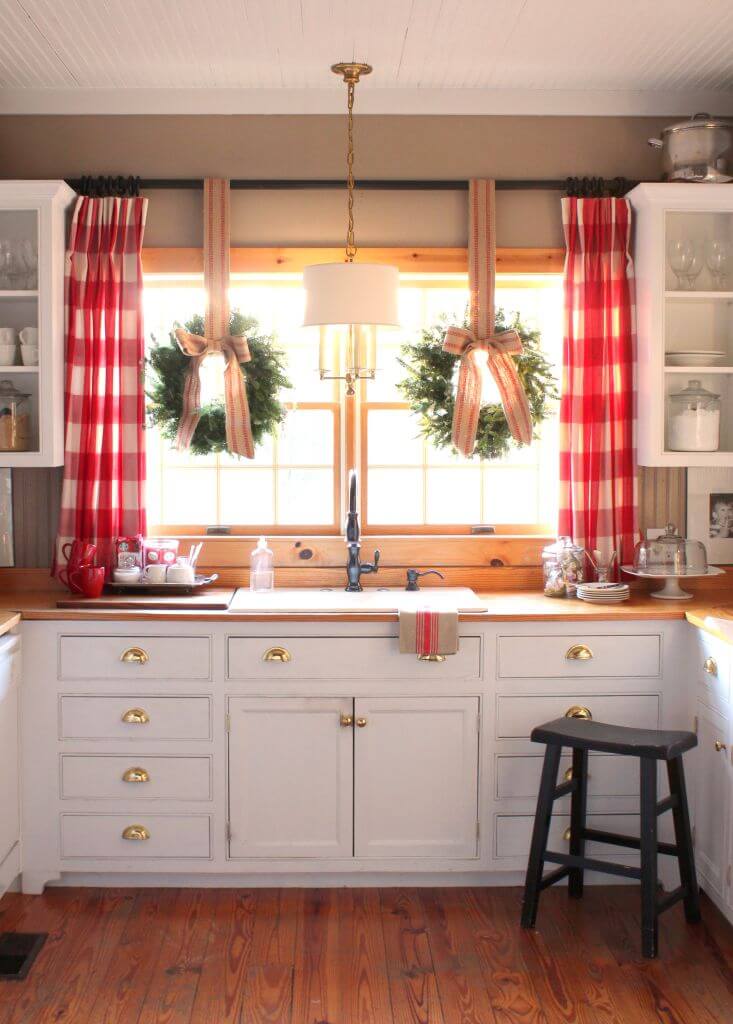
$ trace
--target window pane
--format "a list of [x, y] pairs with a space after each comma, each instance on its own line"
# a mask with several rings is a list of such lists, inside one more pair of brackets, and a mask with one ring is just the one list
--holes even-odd
[[492, 468], [486, 472], [484, 479], [484, 522], [489, 523], [538, 523], [538, 481], [536, 471], [528, 469], [514, 469]]
[[415, 418], [406, 410], [372, 410], [368, 411], [368, 456], [370, 465], [421, 465], [423, 457], [423, 444]]
[[217, 474], [215, 469], [187, 469], [165, 469], [163, 473], [163, 505], [160, 522], [165, 523], [204, 525], [217, 523]]
[[283, 465], [331, 465], [333, 461], [333, 449], [334, 417], [332, 411], [326, 410], [289, 410], [278, 440], [278, 462]]
[[459, 469], [430, 469], [426, 476], [427, 522], [448, 524], [481, 522], [481, 469], [457, 468]]
[[225, 469], [220, 473], [220, 522], [227, 524], [266, 524], [274, 522], [274, 474], [272, 470], [249, 468]]
[[423, 522], [423, 475], [421, 470], [389, 469], [370, 469], [368, 476], [368, 521], [373, 524], [406, 524]]
[[329, 470], [302, 469], [278, 470], [278, 521], [282, 524], [298, 524], [309, 525], [333, 523], [333, 472]]

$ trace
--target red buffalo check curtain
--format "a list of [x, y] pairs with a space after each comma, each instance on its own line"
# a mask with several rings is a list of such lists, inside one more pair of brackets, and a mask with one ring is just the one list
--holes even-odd
[[144, 361], [142, 244], [148, 201], [142, 198], [79, 198], [75, 209], [66, 259], [66, 406], [65, 465], [55, 568], [62, 568], [61, 547], [76, 538], [97, 543], [99, 564], [110, 564], [115, 537], [145, 533]]
[[566, 198], [561, 201], [567, 251], [564, 284], [565, 317], [562, 397], [560, 415], [560, 493], [559, 534], [569, 536], [588, 550], [598, 549], [606, 556], [617, 550], [621, 562], [630, 562], [637, 537], [637, 487], [636, 483], [634, 367], [635, 359], [635, 323], [633, 266], [629, 250], [631, 213], [627, 200], [615, 198]]

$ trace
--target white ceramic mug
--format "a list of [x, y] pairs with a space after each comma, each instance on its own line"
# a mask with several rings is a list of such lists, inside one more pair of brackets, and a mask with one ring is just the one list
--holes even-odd
[[36, 327], [28, 326], [19, 331], [20, 340], [22, 344], [30, 346], [38, 347], [38, 328]]
[[128, 568], [117, 568], [113, 569], [113, 581], [117, 583], [128, 583], [126, 584], [138, 583], [140, 579], [140, 569], [137, 567], [130, 567]]
[[21, 355], [23, 365], [30, 366], [34, 366], [38, 365], [39, 359], [39, 350], [36, 346], [21, 344]]
[[193, 584], [195, 577], [194, 568], [190, 565], [184, 562], [179, 562], [168, 567], [166, 577], [167, 582], [172, 584], [187, 585]]
[[0, 344], [9, 345], [16, 345], [16, 330], [11, 327], [0, 327]]
[[0, 342], [0, 366], [12, 366], [15, 364], [16, 350], [15, 344], [4, 344]]
[[143, 571], [143, 582], [151, 584], [161, 584], [166, 582], [166, 566], [161, 564], [148, 564]]

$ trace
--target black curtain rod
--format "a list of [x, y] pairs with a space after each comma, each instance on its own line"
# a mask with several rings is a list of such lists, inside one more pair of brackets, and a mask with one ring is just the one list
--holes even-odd
[[[362, 190], [463, 191], [469, 189], [466, 179], [456, 180], [408, 179], [363, 179], [355, 181], [355, 187]], [[285, 190], [346, 189], [346, 181], [329, 179], [234, 179], [229, 182], [231, 190]], [[567, 191], [570, 179], [510, 179], [496, 180], [496, 191], [517, 191], [540, 190]], [[140, 190], [146, 191], [164, 189], [202, 190], [204, 179], [162, 179], [136, 179]], [[83, 191], [84, 179], [71, 179], [67, 182], [76, 192]], [[628, 182], [628, 188], [632, 187], [634, 183]]]

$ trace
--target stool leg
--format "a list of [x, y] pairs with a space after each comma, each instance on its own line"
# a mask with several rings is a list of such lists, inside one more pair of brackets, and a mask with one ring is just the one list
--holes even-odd
[[545, 753], [526, 877], [521, 920], [522, 928], [533, 928], [536, 920], [541, 882], [544, 864], [544, 855], [546, 850], [561, 752], [561, 747], [556, 745], [547, 745]]
[[685, 917], [688, 922], [697, 922], [701, 920], [698, 883], [697, 882], [684, 772], [682, 756], [668, 762], [667, 765], [670, 793], [677, 798], [677, 806], [673, 808], [673, 817], [681, 883], [685, 890], [684, 903]]
[[657, 956], [658, 932], [657, 893], [657, 762], [650, 758], [640, 758], [640, 806], [641, 896], [642, 952], [644, 957], [653, 958]]
[[[584, 856], [585, 841], [581, 836], [586, 824], [588, 762], [588, 751], [574, 748], [572, 762], [573, 778], [578, 784], [571, 797], [571, 836], [569, 849], [570, 855]], [[569, 874], [568, 893], [571, 898], [581, 898], [583, 894], [584, 872], [583, 868], [571, 868]]]

